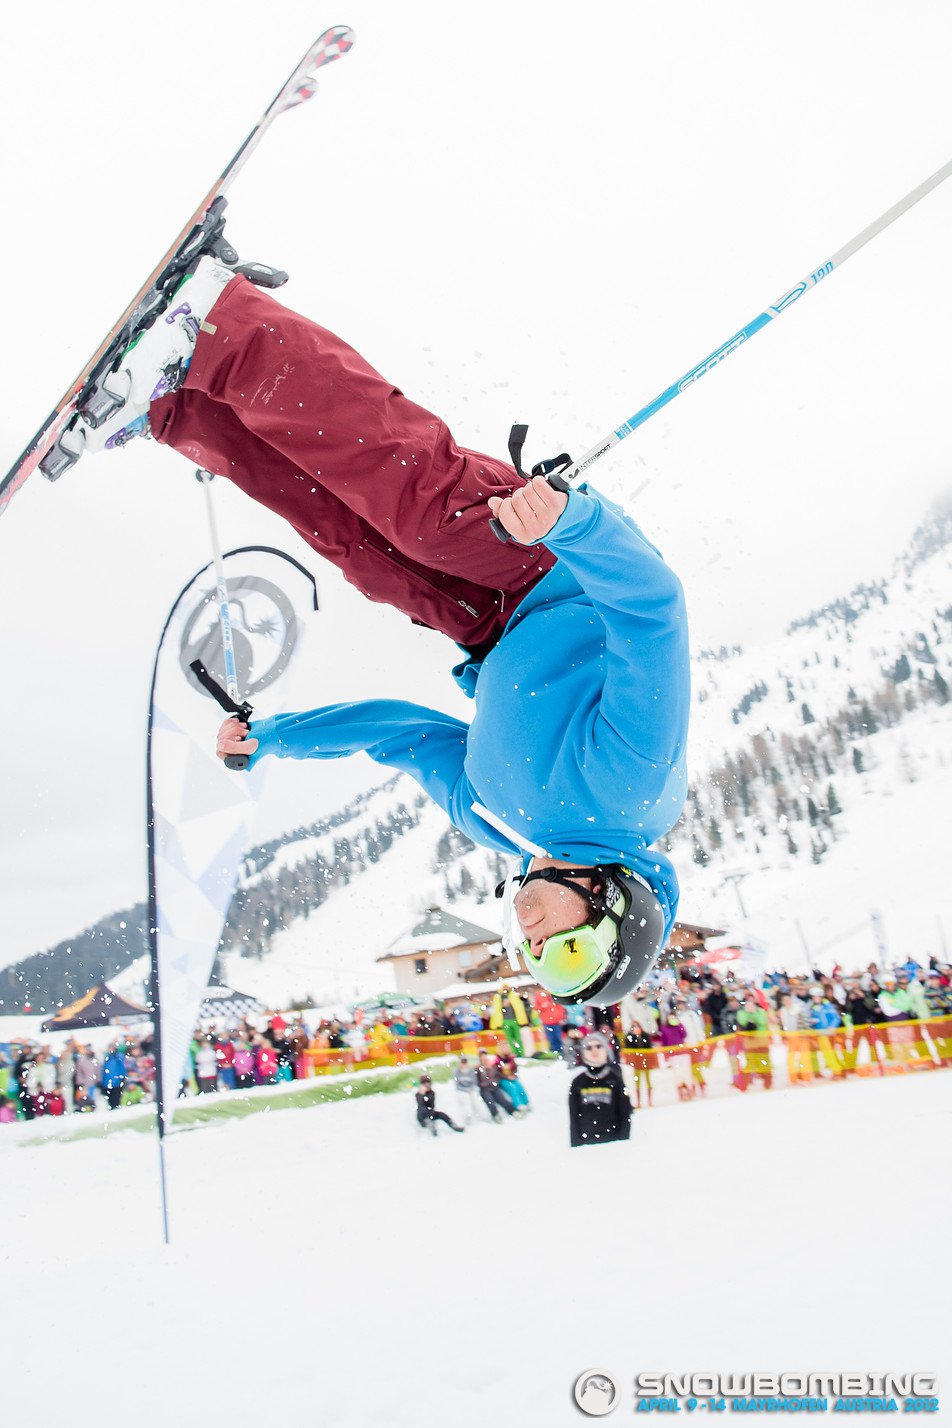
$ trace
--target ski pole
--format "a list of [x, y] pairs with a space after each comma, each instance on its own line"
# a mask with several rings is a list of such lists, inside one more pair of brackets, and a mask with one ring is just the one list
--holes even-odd
[[[219, 616], [228, 696], [233, 705], [236, 716], [247, 724], [253, 708], [245, 701], [240, 701], [231, 619], [223, 561], [211, 494], [212, 473], [197, 467], [195, 474], [204, 490], [216, 578]], [[247, 770], [248, 755], [232, 755], [225, 756], [225, 767], [239, 771]]]
[[[582, 473], [610, 450], [734, 352], [770, 322], [787, 310], [800, 297], [819, 283], [952, 174], [952, 159], [889, 209], [731, 337], [617, 428], [599, 441], [576, 462], [562, 463], [556, 471], [534, 469], [533, 474], [544, 474], [555, 489], [566, 491]], [[490, 522], [495, 533], [502, 541], [510, 538], [497, 520]]]

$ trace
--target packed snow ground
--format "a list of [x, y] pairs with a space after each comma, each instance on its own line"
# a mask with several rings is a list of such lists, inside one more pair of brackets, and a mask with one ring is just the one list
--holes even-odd
[[[418, 1132], [409, 1096], [383, 1096], [319, 1109], [262, 1116], [174, 1136], [167, 1142], [173, 1244], [161, 1245], [155, 1143], [139, 1133], [73, 1144], [17, 1147], [0, 1136], [3, 1300], [14, 1307], [3, 1379], [4, 1421], [100, 1428], [112, 1402], [134, 1428], [166, 1428], [182, 1416], [249, 1428], [280, 1419], [323, 1428], [442, 1428], [450, 1422], [463, 1428], [567, 1428], [582, 1421], [569, 1395], [576, 1376], [589, 1367], [605, 1368], [623, 1388], [618, 1423], [631, 1410], [631, 1379], [637, 1370], [921, 1370], [939, 1374], [940, 1410], [929, 1422], [952, 1425], [945, 1292], [951, 1263], [944, 1224], [952, 1162], [947, 1072], [662, 1107], [636, 1115], [629, 1144], [573, 1151], [567, 1146], [566, 1070], [550, 1065], [525, 1076], [535, 1113], [522, 1123], [476, 1124], [461, 1136]], [[438, 1088], [438, 1103], [453, 1109], [450, 1091]]]

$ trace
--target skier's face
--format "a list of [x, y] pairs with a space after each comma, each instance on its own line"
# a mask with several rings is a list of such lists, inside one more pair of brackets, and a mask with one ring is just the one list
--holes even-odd
[[[513, 906], [524, 937], [528, 940], [531, 952], [538, 957], [547, 938], [585, 925], [591, 917], [591, 904], [581, 890], [592, 888], [592, 879], [574, 879], [580, 887], [578, 894], [563, 884], [536, 880], [522, 885], [515, 896]], [[573, 866], [553, 859], [540, 858], [532, 861], [530, 871], [546, 867]]]

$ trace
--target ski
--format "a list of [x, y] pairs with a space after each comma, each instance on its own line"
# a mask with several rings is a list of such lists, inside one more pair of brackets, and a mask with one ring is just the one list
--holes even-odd
[[0, 482], [0, 515], [37, 467], [53, 481], [78, 459], [59, 440], [77, 411], [91, 403], [89, 415], [94, 425], [108, 414], [99, 381], [140, 331], [149, 326], [199, 255], [214, 252], [226, 263], [237, 263], [237, 255], [223, 237], [225, 194], [277, 116], [312, 97], [317, 90], [316, 72], [352, 49], [355, 34], [348, 26], [334, 26], [323, 32], [303, 56], [130, 303]]

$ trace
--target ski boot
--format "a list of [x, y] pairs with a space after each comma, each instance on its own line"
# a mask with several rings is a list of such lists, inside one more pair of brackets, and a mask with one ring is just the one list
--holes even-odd
[[78, 455], [117, 448], [138, 436], [148, 434], [150, 402], [177, 390], [184, 380], [205, 317], [236, 272], [205, 255], [173, 294], [169, 311], [156, 317], [152, 324], [138, 334], [119, 359], [118, 367], [104, 374], [93, 393], [79, 409], [77, 422], [62, 436], [60, 445]]
[[159, 278], [108, 347], [77, 402], [77, 414], [39, 465], [48, 479], [55, 480], [85, 453], [118, 448], [139, 436], [149, 436], [149, 407], [151, 402], [178, 389], [184, 381], [202, 324], [227, 284], [239, 273], [262, 287], [275, 288], [287, 281], [287, 274], [259, 263], [239, 264], [238, 254], [224, 238], [224, 199], [217, 199], [195, 232], [170, 261]]

